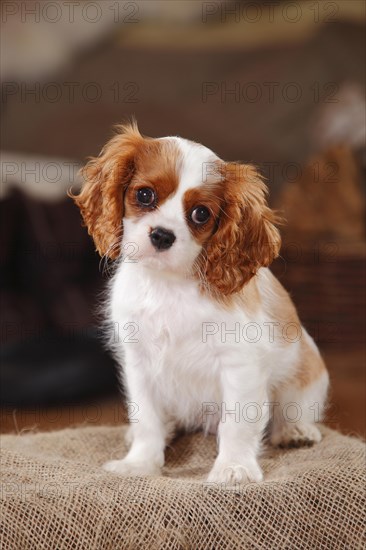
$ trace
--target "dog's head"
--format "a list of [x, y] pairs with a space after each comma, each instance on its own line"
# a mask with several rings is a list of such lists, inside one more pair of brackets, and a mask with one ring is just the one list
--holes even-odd
[[154, 139], [142, 136], [135, 124], [119, 127], [118, 132], [104, 147], [99, 157], [91, 159], [83, 170], [84, 184], [81, 193], [73, 198], [80, 209], [85, 223], [101, 255], [114, 259], [128, 255], [130, 259], [152, 269], [196, 276], [204, 287], [226, 296], [239, 291], [261, 267], [269, 265], [279, 252], [280, 240], [278, 231], [274, 225], [275, 215], [266, 204], [266, 186], [253, 166], [234, 163], [225, 163], [210, 150], [202, 145], [177, 137]]

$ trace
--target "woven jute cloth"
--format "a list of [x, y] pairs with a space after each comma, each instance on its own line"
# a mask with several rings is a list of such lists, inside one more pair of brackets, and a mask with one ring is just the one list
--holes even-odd
[[323, 441], [311, 448], [279, 450], [268, 447], [260, 460], [266, 480], [259, 484], [251, 484], [244, 489], [213, 486], [204, 482], [216, 455], [216, 442], [213, 436], [204, 437], [201, 433], [182, 436], [168, 447], [163, 475], [156, 477], [125, 478], [103, 471], [100, 467], [104, 461], [122, 456], [126, 449], [123, 427], [83, 427], [54, 432], [3, 436], [1, 447], [1, 547], [5, 549], [153, 549], [158, 548], [181, 549], [339, 549], [360, 549], [366, 547], [365, 480], [365, 444], [356, 438], [343, 436], [322, 426]]

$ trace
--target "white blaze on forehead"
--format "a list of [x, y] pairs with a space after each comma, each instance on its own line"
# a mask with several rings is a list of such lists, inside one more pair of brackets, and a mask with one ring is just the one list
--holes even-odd
[[161, 206], [160, 211], [170, 216], [179, 217], [185, 217], [183, 205], [183, 196], [187, 190], [207, 184], [211, 184], [220, 181], [221, 177], [216, 168], [217, 163], [220, 159], [215, 153], [208, 148], [200, 144], [178, 137], [167, 137], [162, 139], [170, 140], [174, 141], [180, 153], [180, 159], [178, 169], [178, 175], [179, 185], [174, 195], [170, 198]]
[[215, 167], [219, 159], [215, 153], [203, 145], [186, 140], [182, 138], [176, 138], [178, 146], [182, 155], [182, 161], [179, 176], [179, 188], [186, 190], [208, 183], [213, 183], [219, 180], [218, 174], [215, 174]]

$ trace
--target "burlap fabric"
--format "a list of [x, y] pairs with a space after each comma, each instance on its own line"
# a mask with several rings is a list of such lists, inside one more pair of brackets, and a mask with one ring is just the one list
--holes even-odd
[[55, 432], [2, 436], [2, 511], [1, 544], [3, 549], [99, 549], [240, 549], [360, 549], [366, 547], [365, 482], [365, 444], [357, 439], [344, 436], [323, 427], [324, 440], [312, 448], [282, 451], [268, 448], [261, 461], [265, 474], [265, 482], [236, 491], [208, 485], [204, 481], [216, 454], [215, 438], [196, 434], [184, 436], [174, 442], [167, 452], [167, 460], [162, 477], [122, 478], [103, 471], [100, 466], [104, 461], [121, 456], [125, 450], [123, 435], [126, 427], [84, 427]]

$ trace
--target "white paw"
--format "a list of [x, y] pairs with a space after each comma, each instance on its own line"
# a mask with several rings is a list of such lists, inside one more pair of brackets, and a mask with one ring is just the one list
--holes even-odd
[[263, 480], [263, 474], [258, 464], [255, 460], [252, 460], [241, 463], [216, 461], [207, 479], [209, 483], [224, 484], [229, 486], [240, 485], [245, 485], [254, 482], [259, 482]]
[[294, 424], [287, 424], [280, 427], [280, 429], [274, 430], [270, 438], [271, 444], [274, 446], [285, 447], [295, 447], [310, 446], [321, 441], [322, 437], [320, 431], [314, 424], [306, 423], [298, 423]]
[[123, 476], [144, 476], [151, 475], [155, 476], [161, 474], [161, 468], [157, 465], [152, 462], [146, 461], [141, 461], [137, 462], [126, 459], [120, 460], [114, 460], [104, 463], [102, 467], [105, 470]]

